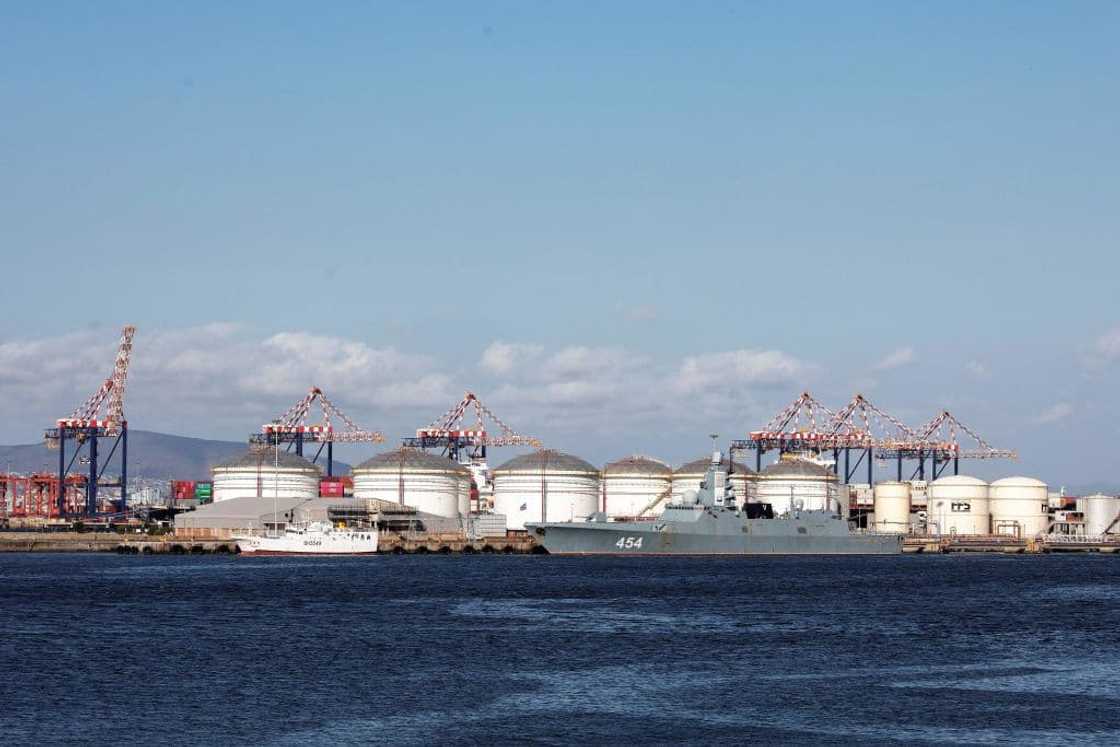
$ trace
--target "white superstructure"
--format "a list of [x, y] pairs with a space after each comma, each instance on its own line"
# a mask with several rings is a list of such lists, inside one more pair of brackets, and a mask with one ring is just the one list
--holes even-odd
[[321, 469], [299, 456], [281, 451], [277, 454], [272, 448], [259, 451], [249, 451], [233, 459], [214, 466], [211, 471], [213, 482], [213, 502], [255, 496], [308, 499], [318, 497]]
[[1084, 515], [1085, 525], [1085, 531], [1086, 535], [1101, 536], [1111, 529], [1110, 533], [1120, 535], [1120, 521], [1116, 521], [1120, 515], [1120, 497], [1097, 494], [1079, 499], [1079, 508]]
[[989, 488], [985, 481], [966, 475], [954, 475], [940, 478], [929, 483], [927, 491], [927, 522], [930, 533], [946, 535], [990, 535]]
[[911, 500], [911, 485], [907, 482], [880, 482], [873, 487], [874, 513], [875, 518], [874, 527], [876, 531], [889, 532], [908, 533], [910, 526]]
[[[698, 491], [711, 463], [710, 455], [686, 463], [675, 469], [672, 474], [671, 494], [672, 502], [679, 504], [684, 493], [688, 491]], [[756, 473], [740, 462], [730, 462], [725, 455], [721, 462], [721, 466], [732, 469], [731, 483], [738, 505], [755, 500], [755, 481]]]
[[611, 518], [657, 515], [661, 513], [670, 493], [673, 471], [667, 464], [647, 456], [633, 455], [605, 464], [602, 473], [602, 510]]
[[543, 449], [532, 453], [516, 457], [493, 470], [494, 496], [494, 513], [506, 515], [508, 529], [523, 530], [527, 522], [560, 521], [581, 521], [599, 510], [600, 484], [600, 471], [589, 463], [577, 457], [553, 450]]
[[989, 490], [989, 501], [992, 532], [996, 534], [1011, 535], [1026, 540], [1047, 532], [1048, 523], [1048, 491], [1046, 483], [1030, 477], [1015, 476], [997, 480], [991, 483]]
[[460, 516], [465, 498], [469, 496], [470, 470], [444, 457], [431, 454], [415, 448], [402, 447], [392, 451], [376, 455], [353, 469], [354, 493], [355, 498], [382, 500], [414, 508], [419, 511], [450, 518]]
[[756, 498], [758, 502], [771, 504], [775, 515], [782, 515], [795, 509], [806, 510], [837, 510], [838, 478], [831, 469], [821, 464], [786, 453], [779, 461], [764, 468], [757, 476]]

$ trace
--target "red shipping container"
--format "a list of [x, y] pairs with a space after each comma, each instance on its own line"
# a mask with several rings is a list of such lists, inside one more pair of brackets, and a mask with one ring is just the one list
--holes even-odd
[[175, 480], [171, 481], [172, 494], [175, 500], [187, 500], [195, 498], [195, 481]]
[[344, 497], [344, 485], [341, 480], [329, 479], [323, 479], [320, 483], [320, 497]]

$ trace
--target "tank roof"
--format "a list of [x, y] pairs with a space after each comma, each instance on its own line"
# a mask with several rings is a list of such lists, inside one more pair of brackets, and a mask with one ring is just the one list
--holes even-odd
[[445, 457], [432, 454], [417, 448], [401, 447], [394, 450], [377, 454], [353, 468], [353, 473], [379, 471], [397, 471], [401, 469], [469, 474], [469, 469]]
[[953, 485], [976, 486], [987, 486], [987, 483], [981, 479], [965, 475], [950, 475], [931, 481], [928, 485]]
[[[673, 471], [673, 475], [680, 475], [705, 474], [711, 463], [711, 455], [709, 455], [683, 464]], [[733, 473], [742, 474], [752, 474], [755, 472], [741, 462], [735, 461], [733, 464]], [[731, 465], [728, 458], [725, 454], [721, 460], [720, 466], [727, 467]]]
[[836, 474], [826, 466], [802, 459], [785, 459], [764, 468], [760, 474], [761, 477], [805, 477], [838, 479]]
[[1047, 487], [1046, 483], [1034, 478], [1022, 476], [1012, 476], [997, 480], [991, 483], [991, 487]]
[[319, 472], [320, 468], [298, 455], [282, 451], [277, 454], [270, 450], [258, 451], [248, 450], [246, 452], [223, 462], [214, 465], [212, 469], [225, 469], [250, 468], [255, 469], [272, 467], [275, 463], [280, 469], [299, 470], [310, 472]]
[[614, 475], [653, 474], [661, 476], [670, 476], [673, 471], [670, 466], [651, 457], [635, 454], [616, 460], [605, 465], [603, 469], [604, 474]]
[[550, 449], [541, 449], [531, 453], [520, 455], [493, 469], [493, 474], [520, 472], [538, 472], [542, 470], [556, 472], [573, 472], [599, 475], [599, 471], [595, 466], [576, 456]]

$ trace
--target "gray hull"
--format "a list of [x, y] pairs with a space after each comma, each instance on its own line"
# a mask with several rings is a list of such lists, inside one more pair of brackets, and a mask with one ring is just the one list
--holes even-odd
[[545, 523], [527, 527], [550, 554], [571, 555], [891, 555], [902, 552], [902, 534], [850, 532], [844, 520], [822, 514], [808, 513], [795, 518], [745, 519], [733, 512], [696, 509], [667, 509], [660, 521], [608, 522], [604, 521]]

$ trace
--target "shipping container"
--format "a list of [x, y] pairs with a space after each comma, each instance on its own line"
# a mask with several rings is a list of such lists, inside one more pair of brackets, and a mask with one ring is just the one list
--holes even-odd
[[320, 481], [320, 497], [344, 497], [345, 493], [344, 484], [341, 479], [333, 478], [325, 478]]
[[194, 488], [194, 497], [201, 499], [212, 497], [213, 483], [210, 481], [203, 481], [201, 482], [196, 482]]
[[175, 500], [189, 500], [195, 498], [195, 482], [184, 480], [173, 480], [171, 483], [171, 491], [172, 495]]

